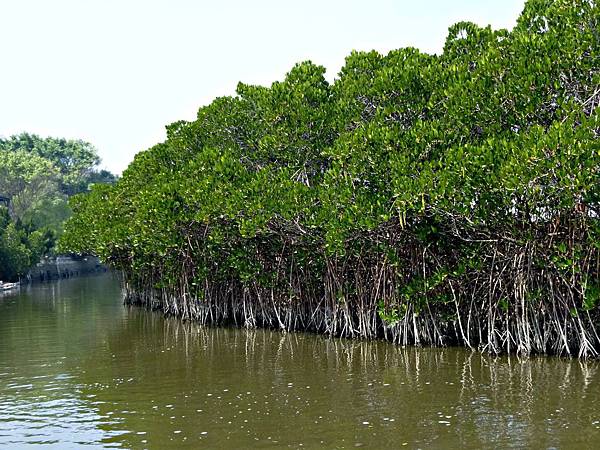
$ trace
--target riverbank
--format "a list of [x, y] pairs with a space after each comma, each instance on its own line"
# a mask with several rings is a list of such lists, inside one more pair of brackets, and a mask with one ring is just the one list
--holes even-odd
[[29, 282], [45, 282], [60, 279], [70, 278], [87, 274], [105, 272], [108, 270], [108, 266], [102, 264], [98, 258], [93, 256], [83, 256], [83, 257], [59, 255], [54, 257], [45, 257], [29, 271], [25, 279]]

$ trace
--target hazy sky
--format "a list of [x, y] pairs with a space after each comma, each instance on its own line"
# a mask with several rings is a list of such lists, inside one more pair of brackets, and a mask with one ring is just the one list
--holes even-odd
[[105, 168], [121, 173], [137, 152], [165, 139], [164, 126], [177, 120], [193, 120], [199, 107], [218, 96], [233, 95], [238, 81], [267, 85], [282, 78], [295, 63], [309, 59], [326, 67], [329, 80], [333, 80], [351, 50], [377, 50], [383, 54], [394, 48], [413, 46], [428, 52], [441, 52], [449, 25], [461, 20], [469, 20], [496, 28], [513, 28], [525, 0], [253, 0], [223, 0], [217, 1], [185, 0], [0, 0], [0, 135], [5, 137], [24, 131], [49, 136], [85, 139], [97, 146]]

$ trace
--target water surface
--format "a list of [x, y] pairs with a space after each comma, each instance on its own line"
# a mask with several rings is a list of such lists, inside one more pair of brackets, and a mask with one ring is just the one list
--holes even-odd
[[147, 311], [123, 306], [119, 281], [109, 274], [39, 285], [0, 297], [0, 448], [154, 448], [158, 449], [215, 448], [592, 448], [600, 444], [600, 365], [556, 358], [495, 358], [460, 349], [406, 349], [385, 343], [342, 340], [304, 334], [283, 334], [272, 331], [204, 328]]

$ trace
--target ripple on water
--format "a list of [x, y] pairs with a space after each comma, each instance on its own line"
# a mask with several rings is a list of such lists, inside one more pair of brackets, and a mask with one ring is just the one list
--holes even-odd
[[119, 287], [105, 279], [93, 287], [80, 283], [61, 283], [61, 293], [49, 289], [10, 305], [0, 305], [0, 419], [0, 447], [17, 448], [34, 443], [57, 448], [78, 448], [82, 446], [141, 448], [195, 448], [194, 442], [205, 448], [243, 448], [264, 446], [274, 448], [396, 448], [404, 446], [428, 448], [487, 447], [564, 447], [577, 444], [584, 449], [600, 439], [597, 406], [589, 399], [600, 398], [600, 370], [592, 364], [574, 364], [546, 359], [519, 361], [485, 356], [454, 349], [405, 349], [384, 343], [343, 341], [302, 334], [203, 328], [165, 319], [161, 315], [122, 306]]

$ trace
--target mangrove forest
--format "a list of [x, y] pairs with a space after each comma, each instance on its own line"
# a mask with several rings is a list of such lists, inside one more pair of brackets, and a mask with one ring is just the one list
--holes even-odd
[[401, 345], [464, 346], [491, 353], [552, 354], [597, 358], [600, 352], [600, 8], [596, 0], [528, 0], [513, 30], [495, 30], [464, 21], [450, 27], [442, 54], [431, 55], [406, 47], [382, 55], [376, 52], [351, 52], [333, 83], [325, 79], [325, 68], [308, 61], [295, 65], [283, 79], [267, 87], [239, 83], [234, 96], [218, 98], [198, 111], [197, 120], [169, 124], [166, 141], [138, 154], [116, 184], [95, 184], [90, 191], [71, 197], [72, 215], [59, 242], [59, 251], [98, 256], [123, 274], [127, 302], [204, 324], [319, 332], [333, 336], [385, 339]]

